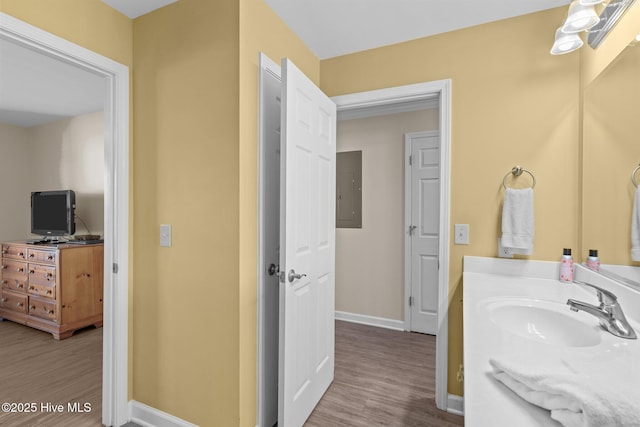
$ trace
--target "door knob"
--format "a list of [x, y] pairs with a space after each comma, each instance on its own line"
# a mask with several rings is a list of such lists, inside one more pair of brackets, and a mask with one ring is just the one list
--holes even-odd
[[271, 264], [270, 264], [267, 271], [269, 276], [272, 276], [279, 272], [279, 268], [273, 263]]
[[297, 274], [294, 269], [291, 269], [288, 274], [288, 280], [291, 284], [294, 280], [300, 279], [307, 276], [306, 274]]

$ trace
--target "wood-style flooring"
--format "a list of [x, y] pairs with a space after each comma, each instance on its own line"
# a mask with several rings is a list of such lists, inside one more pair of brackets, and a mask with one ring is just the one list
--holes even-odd
[[335, 352], [335, 376], [332, 384], [305, 424], [308, 427], [397, 427], [451, 427], [464, 425], [464, 418], [438, 410], [435, 405], [435, 336], [397, 331], [340, 321], [336, 321]]
[[[435, 408], [435, 337], [421, 334], [401, 332], [345, 322], [336, 321], [335, 380], [307, 421], [306, 427], [443, 427], [464, 426], [463, 417], [441, 411]], [[102, 329], [89, 328], [78, 332], [68, 339], [55, 341], [50, 334], [8, 321], [0, 322], [0, 403], [37, 404], [35, 412], [15, 413], [0, 411], [0, 425], [4, 427], [101, 427], [102, 333]], [[91, 412], [69, 413], [69, 403], [90, 404]], [[47, 412], [47, 403], [64, 406], [63, 412]]]
[[54, 340], [51, 334], [9, 321], [2, 321], [0, 325], [0, 403], [14, 404], [8, 409], [20, 412], [7, 412], [4, 407], [0, 412], [0, 425], [4, 427], [86, 427], [101, 426], [102, 344], [102, 329], [88, 328], [77, 332], [71, 337], [60, 341]]

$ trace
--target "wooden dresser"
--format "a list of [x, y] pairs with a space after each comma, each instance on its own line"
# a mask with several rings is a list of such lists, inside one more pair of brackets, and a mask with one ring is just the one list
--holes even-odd
[[2, 243], [0, 279], [2, 291], [0, 299], [0, 320], [6, 319], [51, 333], [56, 340], [70, 337], [76, 330], [91, 325], [101, 328], [103, 321], [103, 244], [94, 244], [80, 245], [76, 244], [38, 245], [21, 242]]

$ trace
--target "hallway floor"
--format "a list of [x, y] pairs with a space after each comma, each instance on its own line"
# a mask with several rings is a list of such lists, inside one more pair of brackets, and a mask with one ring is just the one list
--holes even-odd
[[435, 336], [397, 331], [341, 321], [336, 321], [335, 368], [335, 378], [332, 384], [305, 424], [306, 427], [371, 427], [375, 426], [394, 427], [451, 427], [464, 425], [464, 417], [440, 411], [435, 407]]

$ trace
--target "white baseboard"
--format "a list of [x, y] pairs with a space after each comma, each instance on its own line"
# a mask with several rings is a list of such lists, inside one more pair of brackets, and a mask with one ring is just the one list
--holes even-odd
[[129, 402], [130, 421], [131, 421], [143, 427], [197, 427], [196, 425], [154, 408], [131, 399]]
[[378, 317], [345, 312], [339, 311], [335, 311], [335, 319], [345, 321], [390, 329], [403, 331], [405, 330], [403, 321]]
[[458, 415], [464, 416], [464, 398], [461, 396], [449, 394], [447, 402], [447, 412], [452, 413]]

